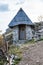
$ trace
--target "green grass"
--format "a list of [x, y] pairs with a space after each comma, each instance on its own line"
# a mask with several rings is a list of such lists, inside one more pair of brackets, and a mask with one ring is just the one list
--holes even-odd
[[27, 46], [30, 44], [34, 44], [35, 42], [33, 38], [32, 40], [28, 41], [21, 45], [21, 47], [18, 46], [12, 45], [10, 45], [9, 50], [9, 54], [13, 54], [18, 56], [18, 58], [16, 59], [14, 59], [14, 64], [12, 65], [15, 65], [19, 63], [22, 58], [23, 51], [22, 48], [21, 48], [22, 46], [25, 50], [24, 46], [25, 48], [27, 44]]
[[22, 56], [22, 49], [21, 51], [20, 47], [12, 45], [11, 45], [9, 49], [9, 54], [13, 54], [18, 56], [20, 59]]
[[34, 44], [35, 42], [33, 38], [32, 40], [28, 40], [24, 43], [27, 44]]
[[43, 41], [43, 38], [39, 39], [41, 40], [37, 40], [39, 41]]
[[[22, 50], [19, 46], [11, 45], [10, 44], [9, 53], [9, 54], [13, 54], [18, 56], [21, 57], [22, 57]], [[24, 44], [21, 44], [21, 47], [28, 45], [27, 46], [30, 44], [35, 44], [35, 42], [33, 38], [32, 40], [27, 41], [29, 40], [27, 40]]]
[[14, 60], [14, 65], [18, 64], [20, 62], [21, 58], [18, 58]]
[[13, 54], [18, 56], [18, 58], [16, 59], [14, 59], [14, 64], [12, 65], [15, 65], [19, 63], [22, 57], [22, 52], [20, 48], [20, 47], [13, 45], [11, 45], [9, 49], [9, 54]]
[[12, 54], [21, 54], [22, 53], [20, 47], [12, 45], [11, 45], [9, 49], [9, 53]]
[[3, 64], [7, 62], [8, 61], [3, 61], [3, 60], [4, 59], [0, 60], [0, 65], [5, 65]]
[[4, 63], [1, 59], [0, 64], [0, 65], [4, 65]]

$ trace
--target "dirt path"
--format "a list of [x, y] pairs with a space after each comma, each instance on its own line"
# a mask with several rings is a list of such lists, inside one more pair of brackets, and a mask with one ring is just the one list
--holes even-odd
[[43, 65], [43, 41], [39, 41], [41, 42], [38, 42], [32, 45], [29, 45], [26, 50], [23, 51], [23, 57], [19, 64], [17, 65]]

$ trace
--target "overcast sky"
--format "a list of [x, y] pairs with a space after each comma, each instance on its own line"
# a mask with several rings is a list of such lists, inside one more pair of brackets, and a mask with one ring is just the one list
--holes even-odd
[[28, 16], [32, 21], [33, 22], [38, 22], [37, 17], [38, 19], [38, 16], [42, 15], [43, 17], [43, 0], [0, 0], [0, 30], [2, 30], [2, 33], [6, 31], [5, 30], [9, 27], [8, 26], [9, 23], [16, 14], [21, 7], [22, 7], [22, 8], [26, 13]]

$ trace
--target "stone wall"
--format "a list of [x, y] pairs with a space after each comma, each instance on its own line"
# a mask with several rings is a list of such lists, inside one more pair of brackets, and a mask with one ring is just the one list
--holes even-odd
[[27, 40], [31, 40], [33, 36], [31, 27], [30, 26], [26, 26], [26, 38]]
[[18, 26], [17, 26], [13, 28], [13, 42], [17, 41], [19, 38], [18, 37], [18, 33], [19, 29], [18, 31]]
[[43, 30], [40, 34], [41, 38], [42, 40], [43, 38]]
[[[17, 26], [13, 28], [13, 43], [17, 43], [19, 40], [19, 30], [18, 26]], [[26, 40], [31, 40], [33, 36], [31, 27], [30, 26], [26, 26]]]

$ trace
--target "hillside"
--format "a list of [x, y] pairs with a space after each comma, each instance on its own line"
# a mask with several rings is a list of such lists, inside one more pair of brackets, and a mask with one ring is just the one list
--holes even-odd
[[18, 65], [43, 65], [43, 41], [38, 41], [40, 42], [37, 42], [34, 44], [29, 45], [24, 47], [23, 49], [22, 47], [23, 52], [22, 50], [23, 55], [22, 59]]

